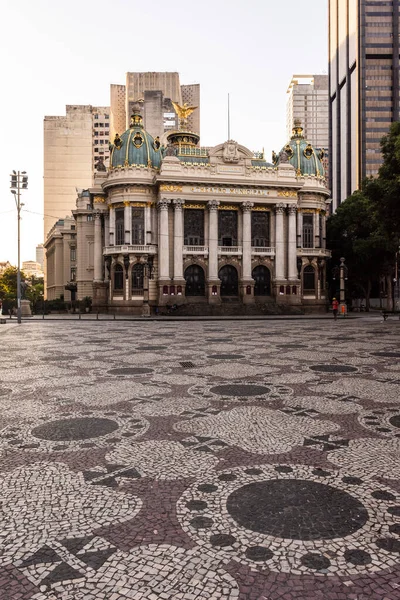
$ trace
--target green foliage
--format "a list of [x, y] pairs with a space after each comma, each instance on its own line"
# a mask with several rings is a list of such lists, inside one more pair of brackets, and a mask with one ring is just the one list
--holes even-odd
[[372, 286], [383, 276], [393, 276], [395, 256], [399, 244], [400, 230], [400, 123], [394, 123], [388, 135], [383, 138], [381, 144], [384, 160], [377, 177], [364, 181], [360, 191], [356, 191], [339, 206], [335, 214], [330, 217], [327, 224], [327, 244], [332, 250], [332, 264], [338, 264], [340, 256], [344, 256], [349, 270], [349, 284], [350, 292], [354, 297], [362, 295], [366, 298], [368, 307], [369, 296]]
[[389, 134], [382, 138], [381, 145], [383, 157], [383, 163], [379, 170], [378, 177], [367, 181], [364, 185], [367, 194], [374, 204], [375, 208], [388, 236], [398, 242], [400, 235], [400, 122], [394, 122], [391, 127]]

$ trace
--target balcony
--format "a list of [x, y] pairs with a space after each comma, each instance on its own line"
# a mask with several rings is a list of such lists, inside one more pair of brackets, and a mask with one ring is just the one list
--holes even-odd
[[251, 250], [252, 255], [263, 256], [275, 256], [275, 247], [261, 247], [253, 246]]
[[156, 254], [158, 248], [154, 245], [119, 245], [115, 246], [107, 246], [103, 248], [103, 255], [133, 254]]
[[327, 249], [323, 248], [297, 248], [297, 255], [300, 256], [308, 256], [331, 257], [331, 251]]
[[208, 251], [208, 247], [204, 246], [196, 245], [184, 245], [183, 248], [183, 254], [186, 255], [188, 254], [193, 255], [208, 255], [209, 249]]
[[218, 255], [242, 255], [242, 246], [218, 246]]

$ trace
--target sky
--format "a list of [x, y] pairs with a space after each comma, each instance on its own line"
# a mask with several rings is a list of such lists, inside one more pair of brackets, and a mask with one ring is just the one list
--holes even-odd
[[111, 83], [124, 84], [127, 71], [179, 71], [182, 84], [201, 83], [201, 145], [210, 146], [222, 143], [227, 139], [227, 95], [230, 93], [231, 137], [252, 150], [265, 150], [268, 161], [272, 150], [280, 150], [286, 143], [286, 92], [293, 74], [325, 74], [328, 69], [327, 61], [328, 37], [326, 0], [309, 0], [301, 5], [298, 0], [203, 0], [189, 3], [160, 0], [67, 0], [0, 0], [0, 51], [3, 83], [0, 101], [3, 141], [0, 146], [0, 260], [17, 264], [17, 213], [14, 199], [10, 191], [10, 173], [14, 170], [27, 171], [30, 184], [22, 196], [21, 227], [21, 260], [35, 260], [35, 246], [43, 241], [43, 120], [45, 115], [64, 115], [66, 104], [109, 105], [109, 87]]

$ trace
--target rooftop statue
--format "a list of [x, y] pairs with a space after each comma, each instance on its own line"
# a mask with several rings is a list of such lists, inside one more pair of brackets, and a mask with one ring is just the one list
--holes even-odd
[[199, 107], [195, 106], [190, 106], [185, 102], [182, 106], [178, 104], [173, 101], [171, 101], [174, 108], [178, 116], [180, 129], [187, 127], [187, 123], [188, 117]]

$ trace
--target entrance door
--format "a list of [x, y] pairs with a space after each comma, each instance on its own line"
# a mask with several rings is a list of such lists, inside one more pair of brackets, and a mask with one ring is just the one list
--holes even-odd
[[237, 271], [234, 267], [230, 265], [226, 265], [220, 269], [219, 274], [219, 278], [221, 281], [221, 285], [220, 292], [221, 296], [238, 296], [239, 292], [238, 281], [238, 275]]
[[186, 281], [186, 285], [185, 292], [186, 296], [205, 296], [205, 278], [204, 271], [201, 266], [197, 265], [191, 265], [185, 270], [184, 277]]
[[252, 276], [255, 281], [254, 292], [254, 296], [271, 296], [271, 289], [270, 272], [268, 268], [262, 265], [259, 265], [253, 269]]

